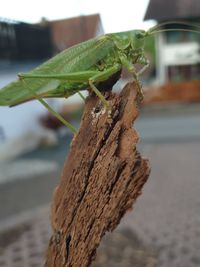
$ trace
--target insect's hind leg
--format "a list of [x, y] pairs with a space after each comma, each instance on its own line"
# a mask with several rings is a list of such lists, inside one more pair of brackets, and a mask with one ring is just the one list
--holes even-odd
[[73, 134], [76, 134], [77, 132], [76, 128], [71, 124], [64, 119], [60, 114], [55, 111], [41, 98], [28, 86], [24, 79], [21, 78], [21, 79], [24, 84], [25, 88], [27, 88], [27, 89], [41, 104], [51, 113], [67, 127], [71, 130]]
[[83, 94], [79, 91], [77, 92], [84, 102], [85, 102], [86, 99]]
[[109, 103], [101, 93], [96, 87], [93, 82], [94, 81], [89, 80], [89, 83], [90, 87], [94, 93], [98, 96], [104, 105], [106, 109], [108, 112], [108, 116], [110, 116], [111, 112], [111, 108]]
[[111, 114], [111, 107], [109, 103], [102, 94], [97, 88], [94, 84], [94, 82], [104, 81], [106, 80], [115, 73], [121, 69], [121, 65], [119, 64], [115, 64], [115, 65], [109, 68], [108, 69], [101, 72], [100, 72], [89, 79], [88, 82], [90, 86], [90, 87], [94, 92], [100, 99], [104, 105], [108, 113], [109, 118]]

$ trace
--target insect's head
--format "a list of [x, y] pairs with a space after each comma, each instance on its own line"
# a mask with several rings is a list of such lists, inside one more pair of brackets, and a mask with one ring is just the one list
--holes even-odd
[[131, 46], [133, 49], [142, 48], [144, 45], [144, 41], [146, 37], [148, 32], [147, 32], [144, 30], [134, 30], [132, 31], [131, 32]]
[[135, 30], [134, 33], [136, 39], [144, 39], [146, 36], [146, 31], [142, 30]]
[[134, 49], [138, 48], [138, 49], [143, 47], [144, 40], [146, 36], [146, 32], [143, 30], [131, 30], [131, 31], [115, 33], [113, 34], [107, 34], [107, 36], [111, 38], [115, 43], [118, 48], [123, 50], [131, 48]]

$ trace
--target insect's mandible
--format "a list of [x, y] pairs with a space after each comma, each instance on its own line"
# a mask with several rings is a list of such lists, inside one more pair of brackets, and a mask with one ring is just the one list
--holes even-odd
[[[157, 25], [148, 31], [140, 30], [135, 30], [123, 32], [107, 34], [87, 41], [74, 46], [67, 49], [28, 73], [22, 73], [18, 75], [19, 79], [9, 84], [0, 90], [0, 105], [13, 106], [34, 99], [38, 100], [53, 114], [75, 133], [76, 129], [72, 125], [67, 122], [46, 103], [42, 98], [59, 97], [63, 97], [67, 98], [72, 95], [78, 92], [82, 98], [81, 90], [88, 90], [93, 92], [99, 97], [108, 113], [108, 116], [111, 116], [111, 108], [109, 102], [103, 97], [103, 91], [111, 89], [120, 77], [120, 74], [123, 67], [128, 70], [136, 82], [138, 95], [141, 99], [143, 98], [139, 77], [145, 70], [149, 66], [149, 62], [144, 53], [144, 49], [145, 39], [149, 36], [161, 31]], [[143, 66], [138, 73], [135, 68], [135, 64], [139, 64]]]

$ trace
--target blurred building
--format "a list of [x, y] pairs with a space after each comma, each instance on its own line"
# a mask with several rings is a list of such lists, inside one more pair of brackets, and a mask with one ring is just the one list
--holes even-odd
[[[39, 24], [32, 24], [0, 18], [0, 89], [17, 78], [17, 73], [22, 72], [27, 72], [34, 68], [45, 60], [49, 58], [56, 53], [75, 44], [79, 43], [88, 39], [93, 38], [100, 34], [104, 34], [100, 16], [97, 14], [92, 15], [54, 21], [46, 21], [44, 18]], [[12, 156], [18, 154], [23, 151], [35, 147], [40, 141], [40, 137], [44, 138], [44, 132], [40, 124], [40, 119], [46, 112], [41, 104], [37, 101], [31, 101], [30, 103], [26, 103], [13, 108], [4, 107], [0, 107], [0, 159]], [[61, 105], [59, 99], [49, 99], [48, 102], [54, 109], [59, 110]]]
[[38, 24], [32, 24], [11, 20], [0, 18], [0, 60], [18, 61], [47, 59], [54, 54], [79, 43], [95, 37], [103, 33], [103, 29], [99, 13], [94, 15], [74, 17], [74, 18], [52, 21], [48, 21], [44, 19]]
[[104, 33], [101, 21], [100, 16], [99, 14], [95, 14], [93, 15], [85, 16], [81, 16], [69, 19], [57, 20], [48, 22], [49, 26], [50, 26], [54, 52], [55, 53], [59, 52], [76, 44], [82, 42], [100, 35], [104, 34]]
[[[168, 81], [172, 81], [195, 80], [200, 78], [200, 37], [198, 33], [179, 31], [169, 31], [167, 32], [163, 32], [156, 35], [156, 49], [157, 61], [156, 65], [157, 73], [157, 78], [160, 84], [162, 84]], [[178, 21], [182, 21], [199, 24], [200, 20], [200, 0], [175, 0], [171, 1], [161, 0], [150, 0], [144, 20], [148, 20], [152, 19], [157, 21], [158, 23], [169, 22], [174, 20]], [[160, 27], [163, 29], [171, 29], [175, 28], [184, 29], [192, 29], [193, 27], [174, 23]]]
[[16, 21], [0, 18], [0, 60], [17, 61], [32, 60], [45, 59], [51, 56], [52, 54], [51, 35], [49, 26], [45, 25], [40, 25], [32, 24]]

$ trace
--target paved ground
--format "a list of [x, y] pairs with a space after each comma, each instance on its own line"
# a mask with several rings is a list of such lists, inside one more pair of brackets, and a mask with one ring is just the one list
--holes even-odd
[[34, 209], [51, 201], [53, 190], [58, 182], [62, 168], [71, 139], [71, 134], [59, 139], [61, 140], [57, 146], [49, 147], [43, 147], [30, 153], [26, 154], [15, 160], [0, 164], [0, 203], [7, 203], [4, 205], [0, 205], [0, 222], [7, 218], [28, 210]]
[[135, 125], [139, 132], [141, 137], [141, 144], [152, 143], [176, 143], [185, 142], [192, 141], [190, 142], [200, 141], [200, 103], [195, 104], [170, 104], [172, 105], [163, 104], [158, 106], [146, 107], [143, 109], [139, 117], [136, 121]]
[[193, 143], [168, 144], [154, 144], [144, 145], [143, 149], [145, 156], [147, 156], [151, 162], [152, 170], [149, 180], [145, 186], [141, 197], [139, 198], [134, 210], [130, 213], [126, 215], [122, 222], [120, 227], [130, 227], [144, 242], [158, 253], [158, 266], [167, 267], [189, 267], [200, 266], [200, 256], [199, 252], [200, 244], [200, 211], [199, 213], [200, 199], [199, 195], [200, 189], [199, 169], [200, 157], [200, 142]]
[[[17, 225], [10, 230], [4, 230], [4, 233], [0, 235], [0, 267], [42, 267], [45, 259], [44, 257], [51, 231], [48, 218], [48, 207], [43, 207], [28, 216], [23, 216], [18, 220]], [[96, 260], [92, 267], [134, 267], [156, 267], [156, 261], [155, 256], [151, 250], [144, 245], [130, 229], [126, 228], [127, 229], [117, 230], [113, 233], [106, 236], [103, 241], [98, 251]]]
[[[130, 254], [136, 256], [140, 249], [141, 260], [148, 259], [145, 263], [141, 261], [139, 267], [148, 266], [156, 266], [155, 258], [159, 267], [193, 267], [200, 266], [200, 256], [199, 252], [200, 244], [200, 214], [199, 210], [200, 202], [199, 194], [200, 188], [199, 170], [200, 156], [200, 128], [199, 117], [196, 113], [200, 111], [199, 105], [188, 108], [186, 107], [166, 113], [164, 109], [162, 115], [151, 111], [152, 116], [148, 113], [142, 115], [136, 126], [143, 138], [139, 146], [140, 150], [144, 156], [149, 158], [152, 168], [151, 175], [133, 211], [126, 215], [119, 226], [118, 231], [121, 238], [112, 239], [112, 234], [109, 240], [105, 244], [105, 249], [100, 256], [101, 267], [112, 267], [112, 256], [113, 258], [113, 263], [116, 259], [116, 255], [121, 255], [122, 267], [134, 266], [130, 262], [125, 264], [123, 260], [124, 254], [130, 261], [131, 257]], [[28, 242], [36, 243], [35, 247], [41, 248], [32, 259], [40, 253], [39, 262], [35, 261], [35, 265], [27, 265], [27, 256], [30, 260], [30, 251], [22, 252], [24, 256], [21, 256], [23, 264], [19, 265], [9, 262], [2, 266], [10, 267], [25, 266], [41, 266], [41, 261], [43, 257], [42, 251], [44, 251], [48, 237], [50, 233], [48, 219], [48, 212], [44, 212], [30, 221], [26, 229], [17, 231], [16, 240], [11, 242], [0, 251], [0, 263], [5, 259], [16, 257], [18, 251], [24, 251], [15, 248]], [[52, 149], [43, 149], [29, 154], [22, 157], [30, 160], [38, 158], [45, 160], [55, 161], [61, 167], [66, 151], [69, 140], [62, 139], [59, 146]], [[31, 208], [33, 208], [39, 205], [39, 201], [33, 202]], [[0, 240], [1, 244], [9, 238], [4, 236]], [[42, 186], [45, 193], [45, 183], [47, 184], [49, 180], [47, 179]], [[110, 259], [109, 265], [105, 263], [105, 258]], [[128, 240], [126, 232], [128, 228], [130, 232]], [[111, 245], [114, 249], [107, 254]], [[120, 244], [124, 244], [124, 248], [129, 248], [123, 250]], [[6, 204], [0, 209], [7, 209]], [[32, 183], [32, 188], [34, 191], [34, 183]], [[152, 265], [147, 265], [149, 260]], [[36, 182], [35, 187], [40, 186]], [[4, 226], [0, 220], [0, 226]], [[125, 237], [126, 242], [122, 241]], [[31, 228], [33, 232], [29, 233]], [[38, 233], [34, 237], [34, 233]], [[16, 255], [11, 257], [8, 255]], [[16, 203], [17, 198], [14, 198]]]

